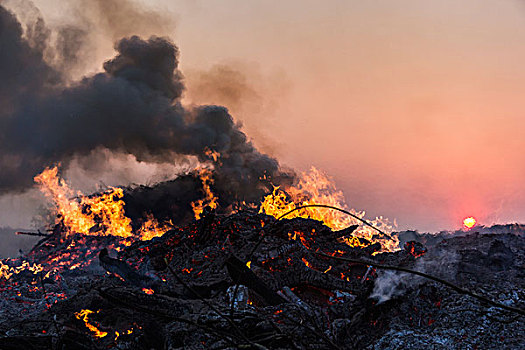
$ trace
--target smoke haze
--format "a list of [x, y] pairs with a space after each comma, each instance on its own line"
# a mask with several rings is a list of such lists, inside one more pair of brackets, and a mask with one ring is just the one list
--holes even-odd
[[[216, 186], [235, 200], [253, 202], [269, 190], [271, 184], [290, 180], [293, 175], [282, 171], [275, 159], [259, 152], [252, 144], [224, 107], [211, 105], [183, 107], [180, 101], [184, 90], [183, 75], [178, 69], [178, 49], [169, 39], [155, 36], [145, 39], [135, 36], [123, 38], [115, 44], [116, 56], [103, 63], [104, 71], [72, 82], [67, 81], [64, 74], [45, 61], [47, 45], [32, 45], [15, 16], [2, 7], [0, 11], [1, 45], [7, 49], [2, 51], [0, 59], [1, 73], [9, 84], [3, 84], [0, 96], [3, 111], [0, 121], [3, 132], [0, 142], [0, 166], [4, 169], [0, 175], [0, 192], [4, 193], [28, 190], [33, 184], [33, 177], [46, 167], [59, 162], [67, 169], [73, 160], [77, 160], [76, 165], [87, 169], [96, 168], [100, 158], [92, 155], [97, 149], [101, 155], [112, 153], [132, 156], [138, 162], [180, 164], [187, 164], [191, 162], [212, 163], [215, 169]], [[220, 159], [213, 158], [212, 152], [220, 153]], [[120, 34], [119, 26], [111, 29]], [[45, 32], [43, 22], [40, 31]]]
[[[525, 173], [522, 137], [525, 84], [524, 58], [525, 8], [522, 2], [513, 0], [479, 0], [424, 2], [416, 0], [363, 2], [331, 0], [327, 1], [291, 0], [281, 3], [201, 0], [197, 1], [136, 0], [118, 4], [125, 16], [114, 13], [108, 17], [98, 1], [33, 0], [39, 11], [14, 9], [28, 1], [2, 1], [15, 11], [31, 47], [47, 42], [43, 55], [50, 68], [59, 74], [59, 86], [72, 85], [83, 77], [91, 78], [101, 71], [102, 63], [115, 56], [113, 45], [119, 39], [137, 34], [145, 40], [153, 35], [172, 37], [182, 51], [179, 68], [186, 74], [182, 103], [226, 105], [237, 120], [243, 120], [243, 128], [258, 147], [291, 167], [304, 170], [313, 165], [333, 176], [352, 208], [367, 209], [367, 216], [381, 215], [397, 219], [400, 229], [438, 230], [459, 228], [464, 217], [474, 215], [483, 226], [498, 222], [525, 221], [525, 193], [522, 184]], [[46, 83], [56, 87], [57, 76], [47, 74]], [[46, 41], [28, 38], [47, 37]], [[221, 86], [240, 88], [231, 91]], [[129, 24], [135, 16], [137, 25]]]

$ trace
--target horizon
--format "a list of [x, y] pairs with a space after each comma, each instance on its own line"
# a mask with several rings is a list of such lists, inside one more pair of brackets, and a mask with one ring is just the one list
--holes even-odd
[[[69, 72], [73, 80], [102, 70], [102, 62], [114, 56], [113, 42], [120, 37], [132, 35], [134, 30], [144, 37], [154, 34], [168, 36], [180, 49], [181, 70], [185, 77], [186, 89], [183, 102], [189, 104], [216, 104], [226, 106], [260, 150], [278, 159], [282, 165], [302, 171], [314, 166], [330, 175], [344, 194], [349, 207], [367, 211], [367, 217], [383, 216], [398, 222], [398, 231], [412, 229], [421, 232], [436, 232], [461, 228], [464, 217], [473, 216], [483, 225], [525, 222], [525, 190], [521, 184], [525, 171], [522, 155], [525, 141], [518, 135], [524, 120], [525, 69], [521, 68], [525, 53], [522, 43], [525, 36], [525, 8], [517, 1], [477, 1], [426, 3], [415, 1], [365, 3], [354, 1], [289, 1], [283, 4], [258, 2], [242, 3], [230, 0], [218, 4], [211, 1], [173, 3], [158, 0], [134, 4], [144, 16], [136, 27], [124, 21], [118, 28], [95, 20], [89, 42], [91, 51]], [[67, 174], [76, 189], [93, 191], [99, 183], [118, 184], [118, 180], [142, 182], [161, 180], [175, 170], [169, 166], [148, 166], [129, 159], [118, 158], [106, 163], [123, 167], [113, 172], [103, 168], [96, 176], [73, 167]], [[0, 196], [0, 226], [29, 228], [34, 213], [45, 203], [35, 191], [22, 196], [6, 195]], [[81, 18], [77, 11], [85, 6], [79, 0], [59, 8], [57, 1], [34, 1], [50, 29]], [[150, 13], [158, 14], [159, 22], [141, 21]], [[101, 13], [88, 11], [82, 21], [92, 20]], [[497, 7], [499, 16], [491, 16]], [[132, 3], [118, 0], [117, 4]]]

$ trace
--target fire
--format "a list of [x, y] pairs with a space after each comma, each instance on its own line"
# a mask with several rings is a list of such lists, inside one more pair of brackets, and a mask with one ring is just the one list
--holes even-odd
[[151, 214], [136, 233], [132, 232], [131, 221], [125, 214], [123, 198], [124, 194], [122, 188], [111, 188], [100, 196], [89, 197], [70, 189], [66, 182], [58, 176], [58, 166], [47, 168], [34, 178], [40, 189], [46, 196], [53, 201], [57, 215], [57, 224], [61, 219], [70, 234], [79, 233], [87, 235], [96, 235], [121, 237], [124, 244], [130, 244], [130, 241], [138, 239], [147, 240], [160, 236], [170, 229], [169, 225], [161, 225]]
[[471, 229], [475, 226], [477, 222], [475, 218], [471, 216], [466, 218], [463, 221], [463, 225], [465, 229], [469, 230]]
[[210, 150], [209, 148], [206, 148], [204, 152], [206, 155], [212, 159], [213, 159], [214, 162], [217, 162], [220, 157], [220, 153], [214, 150]]
[[297, 240], [298, 237], [300, 241], [306, 248], [310, 248], [309, 247], [308, 241], [305, 238], [303, 233], [299, 231], [294, 231], [293, 235], [290, 231], [288, 234], [290, 240]]
[[43, 267], [39, 264], [35, 264], [31, 265], [28, 261], [23, 261], [21, 265], [13, 267], [3, 263], [0, 259], [0, 278], [9, 279], [14, 275], [18, 274], [23, 271], [30, 271], [34, 274], [38, 274], [39, 272], [43, 271]]
[[[342, 191], [338, 190], [332, 180], [324, 173], [312, 167], [309, 173], [302, 173], [299, 182], [283, 191], [279, 187], [275, 187], [272, 193], [266, 196], [261, 205], [260, 212], [277, 218], [299, 206], [314, 204], [324, 204], [344, 209], [361, 218], [365, 217], [365, 212], [347, 208]], [[321, 221], [334, 230], [340, 230], [355, 224], [360, 224], [359, 229], [353, 234], [357, 237], [365, 238], [373, 243], [379, 242], [382, 247], [381, 251], [394, 251], [399, 249], [399, 242], [396, 235], [378, 239], [376, 231], [353, 218], [343, 213], [337, 211], [314, 207], [301, 209], [288, 215], [287, 218], [294, 218], [298, 217], [315, 219]], [[393, 226], [387, 219], [380, 217], [369, 221], [374, 226], [388, 234], [392, 232]], [[346, 243], [352, 246], [363, 246], [355, 237], [349, 239]]]
[[[159, 224], [154, 217], [150, 214], [139, 230], [133, 232], [130, 219], [125, 215], [123, 198], [124, 194], [122, 188], [111, 188], [103, 194], [90, 197], [74, 191], [58, 175], [58, 168], [46, 168], [41, 174], [36, 176], [35, 180], [44, 194], [53, 201], [57, 215], [57, 223], [62, 222], [67, 229], [67, 234], [75, 234], [111, 236], [120, 237], [122, 243], [128, 245], [135, 240], [148, 240], [162, 235], [173, 226], [168, 224]], [[299, 206], [311, 204], [324, 204], [347, 209], [342, 191], [337, 190], [331, 179], [313, 167], [309, 173], [303, 173], [301, 178], [297, 185], [289, 187], [284, 191], [276, 187], [270, 195], [266, 196], [259, 211], [277, 217]], [[290, 214], [289, 218], [299, 217], [310, 218], [321, 221], [334, 230], [339, 230], [360, 222], [340, 212], [321, 208], [305, 208]], [[363, 246], [358, 238], [364, 238], [373, 243], [379, 242], [382, 247], [381, 251], [393, 251], [398, 249], [398, 241], [396, 236], [378, 237], [377, 232], [368, 226], [361, 225], [352, 237], [346, 238], [346, 243], [352, 246]], [[205, 207], [218, 208], [218, 199], [211, 190], [213, 182], [212, 174], [209, 169], [203, 168], [199, 172], [205, 197], [192, 203], [192, 207], [196, 218], [200, 219]], [[386, 219], [380, 217], [370, 223], [390, 235], [393, 227]], [[348, 209], [352, 213], [361, 218], [365, 217], [365, 212]]]
[[87, 309], [84, 309], [79, 312], [76, 312], [75, 315], [76, 318], [83, 321], [85, 325], [89, 330], [93, 332], [95, 337], [101, 338], [107, 336], [108, 332], [101, 331], [94, 325], [89, 322], [89, 315], [98, 313], [99, 311], [95, 312], [91, 310]]
[[200, 219], [202, 213], [205, 207], [208, 206], [213, 209], [217, 208], [217, 199], [211, 190], [211, 186], [213, 182], [212, 174], [210, 170], [205, 168], [203, 168], [198, 172], [202, 182], [203, 188], [205, 194], [205, 198], [196, 201], [191, 203], [196, 219]]
[[[58, 169], [56, 166], [52, 168], [47, 168], [40, 174], [34, 178], [43, 193], [54, 202], [57, 212], [64, 224], [68, 229], [69, 233], [81, 233], [87, 235], [110, 235], [128, 238], [132, 236], [131, 227], [131, 220], [124, 215], [123, 189], [117, 188], [112, 188], [102, 195], [91, 198], [84, 196], [79, 192], [75, 194], [64, 181], [58, 177]], [[80, 199], [77, 200], [70, 199], [76, 196]]]
[[148, 214], [147, 219], [142, 225], [138, 232], [138, 234], [141, 240], [150, 240], [153, 238], [162, 236], [166, 232], [171, 229], [173, 225], [167, 224], [166, 223], [162, 225], [150, 214]]

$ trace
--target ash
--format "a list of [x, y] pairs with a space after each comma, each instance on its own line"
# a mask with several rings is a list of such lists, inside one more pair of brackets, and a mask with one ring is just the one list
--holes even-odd
[[[355, 227], [335, 232], [317, 221], [299, 218], [279, 221], [272, 217], [245, 210], [232, 215], [220, 215], [208, 210], [203, 218], [169, 230], [162, 236], [149, 241], [139, 241], [127, 246], [113, 236], [66, 235], [61, 225], [56, 225], [53, 232], [21, 258], [2, 260], [0, 335], [0, 349], [233, 349], [237, 348], [282, 349], [515, 349], [522, 347], [524, 337], [523, 316], [495, 307], [490, 307], [469, 296], [460, 294], [442, 284], [409, 274], [388, 274], [369, 266], [325, 257], [317, 253], [404, 267], [428, 273], [507, 305], [523, 309], [525, 305], [524, 285], [525, 241], [521, 233], [474, 233], [462, 236], [451, 236], [424, 246], [415, 240], [407, 242], [400, 251], [375, 254], [381, 246], [362, 240], [364, 247], [353, 247], [341, 242], [340, 237], [351, 237]], [[378, 286], [385, 281], [386, 275], [394, 288], [387, 299], [379, 301]], [[415, 234], [414, 238], [424, 241], [424, 235]]]

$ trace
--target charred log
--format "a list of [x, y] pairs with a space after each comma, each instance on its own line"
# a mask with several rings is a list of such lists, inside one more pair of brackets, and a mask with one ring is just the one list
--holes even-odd
[[287, 302], [260, 279], [239, 259], [232, 255], [226, 261], [226, 265], [229, 275], [236, 284], [242, 284], [251, 289], [260, 296], [270, 305], [276, 305]]

